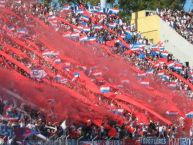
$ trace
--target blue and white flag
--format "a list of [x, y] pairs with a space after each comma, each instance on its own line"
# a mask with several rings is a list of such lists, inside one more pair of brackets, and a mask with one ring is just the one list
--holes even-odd
[[93, 28], [99, 30], [103, 28], [103, 27], [98, 25], [94, 25]]
[[88, 22], [90, 18], [88, 16], [82, 15], [80, 16], [80, 20]]
[[185, 113], [186, 118], [193, 118], [193, 111], [191, 112], [190, 112], [186, 114]]
[[41, 79], [45, 77], [46, 77], [47, 74], [44, 70], [40, 69], [33, 69], [31, 72], [30, 77], [31, 75], [31, 78], [37, 79]]
[[88, 37], [88, 41], [96, 41], [96, 37]]
[[110, 23], [108, 26], [112, 28], [114, 28], [118, 25], [115, 23]]
[[75, 72], [74, 75], [75, 78], [77, 78], [81, 75], [77, 72]]
[[18, 33], [23, 34], [27, 34], [28, 33], [27, 29], [23, 28], [21, 28], [17, 30]]
[[71, 6], [69, 5], [64, 5], [63, 10], [70, 10], [71, 8]]
[[88, 37], [86, 36], [82, 36], [84, 37], [79, 38], [79, 41], [83, 42], [84, 41], [88, 41]]
[[119, 10], [117, 9], [111, 9], [107, 12], [110, 14], [118, 14], [119, 12]]
[[107, 86], [107, 87], [104, 86], [100, 88], [100, 92], [103, 93], [109, 93], [110, 91], [110, 87]]
[[85, 27], [85, 29], [84, 27], [82, 31], [85, 32], [90, 32], [90, 28]]
[[161, 57], [163, 58], [167, 58], [168, 54], [168, 52], [164, 51], [161, 52]]

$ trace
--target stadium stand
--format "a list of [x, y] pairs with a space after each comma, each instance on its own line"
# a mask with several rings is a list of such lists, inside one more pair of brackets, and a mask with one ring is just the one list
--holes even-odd
[[193, 23], [192, 19], [193, 17], [193, 13], [191, 12], [184, 12], [183, 10], [179, 11], [181, 10], [173, 10], [167, 9], [159, 10], [158, 8], [157, 13], [164, 21], [165, 21], [182, 36], [191, 43], [193, 43], [193, 33], [192, 31], [193, 27]]

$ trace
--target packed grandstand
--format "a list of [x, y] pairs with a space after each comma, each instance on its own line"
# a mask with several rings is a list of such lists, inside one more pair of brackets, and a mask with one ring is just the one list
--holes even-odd
[[[136, 26], [125, 21], [118, 15], [119, 10], [115, 9], [103, 9], [98, 6], [71, 4], [65, 4], [59, 9], [50, 8], [43, 4], [32, 0], [0, 0], [0, 120], [0, 144], [68, 144], [72, 145], [77, 144], [132, 144], [140, 144], [140, 139], [146, 137], [165, 139], [172, 139], [182, 137], [189, 137], [193, 135], [193, 129], [191, 119], [193, 115], [192, 111], [193, 107], [193, 70], [190, 65], [185, 64], [178, 59], [166, 50], [163, 42], [154, 44], [137, 31]], [[193, 17], [192, 12], [188, 13], [176, 10], [165, 9], [163, 10], [157, 10], [154, 14], [158, 15], [188, 41], [193, 44]]]

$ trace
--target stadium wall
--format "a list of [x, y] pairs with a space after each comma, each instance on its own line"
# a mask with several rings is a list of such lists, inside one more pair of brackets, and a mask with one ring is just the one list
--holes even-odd
[[164, 44], [167, 51], [172, 53], [177, 58], [184, 62], [189, 61], [190, 65], [193, 66], [193, 45], [190, 43], [180, 35], [166, 23], [162, 20], [160, 18], [160, 37], [161, 41], [165, 42]]
[[160, 41], [160, 19], [157, 15], [149, 16], [145, 16], [150, 12], [152, 11], [144, 11], [146, 10], [142, 11], [136, 12], [132, 14], [132, 18], [131, 23], [136, 25], [138, 31], [144, 36], [150, 40], [154, 43], [156, 43]]
[[145, 11], [140, 11], [132, 14], [131, 24], [135, 24], [137, 28], [138, 31], [142, 33], [141, 34], [150, 40], [155, 44], [159, 42], [160, 41], [164, 42], [165, 47], [167, 51], [173, 54], [174, 54], [175, 57], [183, 62], [189, 61], [190, 66], [193, 66], [193, 45], [190, 43], [180, 35], [165, 22], [157, 15], [148, 16], [148, 13], [153, 11], [147, 11], [143, 10]]

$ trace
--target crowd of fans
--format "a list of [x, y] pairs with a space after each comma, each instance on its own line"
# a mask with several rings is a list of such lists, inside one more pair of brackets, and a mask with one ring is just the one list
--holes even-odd
[[43, 111], [38, 110], [33, 107], [29, 107], [29, 105], [19, 104], [18, 101], [12, 98], [5, 97], [1, 97], [0, 102], [0, 128], [1, 132], [0, 137], [0, 143], [18, 144], [34, 142], [39, 140], [44, 142], [55, 141], [62, 137], [67, 137], [67, 135], [69, 139], [76, 139], [81, 138], [81, 140], [91, 140], [95, 138], [96, 140], [117, 139], [137, 139], [140, 137], [155, 137], [176, 138], [177, 134], [178, 127], [183, 124], [183, 120], [179, 120], [178, 124], [169, 126], [162, 125], [158, 122], [151, 121], [147, 124], [139, 123], [137, 122], [137, 118], [130, 113], [126, 111], [122, 112], [115, 112], [123, 117], [128, 121], [123, 124], [121, 124], [112, 120], [102, 122], [100, 126], [94, 124], [90, 119], [85, 122], [78, 122], [68, 119], [63, 122], [48, 122]]
[[191, 12], [184, 12], [183, 10], [179, 10], [163, 9], [159, 10], [158, 8], [157, 13], [163, 20], [174, 29], [177, 31], [175, 32], [177, 32], [191, 43], [193, 44], [193, 14], [192, 10]]
[[[142, 70], [147, 74], [151, 72], [157, 74], [161, 71], [164, 71], [165, 76], [169, 74], [169, 78], [161, 76], [163, 80], [173, 84], [176, 89], [183, 90], [192, 98], [192, 92], [186, 84], [176, 77], [172, 75], [172, 71], [177, 72], [192, 83], [192, 69], [188, 66], [183, 65], [170, 54], [166, 56], [162, 54], [162, 45], [153, 46], [149, 40], [141, 36], [140, 32], [137, 32], [134, 25], [127, 24], [115, 14], [110, 15], [102, 13], [97, 13], [93, 12], [85, 17], [80, 11], [88, 11], [83, 7], [78, 7], [76, 6], [67, 10], [67, 15], [63, 15], [62, 11], [58, 11], [48, 8], [41, 4], [35, 4], [30, 6], [30, 12], [35, 16], [37, 16], [48, 24], [52, 25], [56, 31], [62, 30], [64, 35], [82, 43], [86, 41], [96, 41], [102, 48], [103, 45], [107, 46], [113, 54], [117, 54], [125, 58], [131, 63]], [[54, 140], [63, 136], [68, 136], [72, 139], [77, 139], [82, 137], [82, 140], [91, 140], [97, 136], [97, 139], [110, 139], [137, 138], [142, 136], [165, 137], [176, 137], [179, 128], [184, 126], [182, 117], [176, 125], [166, 126], [159, 123], [160, 122], [139, 123], [137, 117], [130, 112], [124, 110], [120, 112], [116, 110], [115, 113], [119, 115], [127, 121], [123, 123], [120, 123], [113, 120], [111, 121], [105, 121], [98, 125], [90, 120], [86, 122], [77, 122], [66, 119], [66, 121], [59, 123], [52, 123], [47, 121], [44, 113], [26, 105], [14, 103], [17, 101], [10, 100], [5, 96], [0, 99], [0, 125], [12, 131], [0, 134], [2, 140], [0, 141], [15, 144], [20, 144], [24, 141], [32, 141], [41, 139], [45, 141]], [[30, 45], [28, 40], [34, 40], [33, 36], [34, 34], [30, 27], [33, 24], [25, 13], [27, 7], [21, 3], [17, 3], [10, 6], [14, 12], [20, 16], [24, 16], [25, 20], [29, 27], [24, 27], [20, 21], [14, 15], [6, 15], [7, 21], [6, 23], [0, 22], [0, 26], [3, 28], [0, 33], [1, 37], [0, 42], [0, 49], [5, 53], [24, 65], [32, 71], [39, 65], [42, 67], [38, 70], [45, 70], [46, 72], [42, 71], [45, 80], [53, 80], [58, 83], [65, 85], [73, 89], [78, 89], [74, 87], [75, 85], [73, 73], [68, 71], [65, 78], [61, 75], [59, 67], [53, 67], [51, 63], [61, 64], [65, 62], [66, 70], [77, 66], [68, 63], [55, 53], [48, 54], [48, 49], [40, 42], [35, 42], [37, 49], [34, 45], [33, 51], [27, 46]], [[1, 67], [11, 68], [15, 69], [25, 76], [33, 78], [33, 73], [31, 75], [12, 62], [8, 62], [6, 56], [1, 54]], [[52, 16], [58, 17], [62, 17], [70, 23], [70, 26], [62, 22], [52, 23]], [[110, 105], [112, 103], [107, 100], [101, 95], [101, 101]], [[50, 61], [45, 61], [42, 56], [49, 58]], [[179, 65], [178, 69], [174, 68], [177, 63]], [[19, 36], [19, 39], [14, 38], [14, 36]], [[42, 78], [35, 78], [38, 80], [42, 80]], [[112, 105], [119, 107], [116, 103]], [[71, 35], [76, 34], [80, 32], [80, 35]], [[79, 83], [84, 86], [80, 81]], [[27, 59], [24, 59], [24, 55]]]
[[[179, 74], [189, 81], [189, 82], [193, 83], [193, 79], [192, 75], [193, 71], [190, 66], [182, 63], [179, 60], [175, 59], [173, 55], [164, 50], [164, 47], [162, 43], [160, 43], [156, 46], [152, 45], [152, 44], [148, 39], [143, 37], [140, 33], [136, 31], [135, 26], [128, 24], [122, 20], [121, 20], [119, 16], [114, 14], [113, 15], [101, 13], [91, 13], [89, 18], [87, 15], [88, 20], [80, 19], [86, 15], [80, 14], [76, 8], [72, 9], [72, 10], [68, 12], [67, 16], [65, 17], [67, 21], [74, 25], [78, 28], [82, 28], [81, 36], [76, 35], [75, 38], [79, 37], [79, 40], [82, 42], [81, 38], [86, 36], [88, 39], [83, 41], [89, 41], [89, 38], [94, 38], [98, 43], [113, 47], [111, 49], [112, 53], [118, 54], [128, 59], [133, 64], [141, 69], [146, 72], [153, 72], [159, 75], [159, 72], [164, 72], [165, 75], [161, 75], [161, 78], [168, 83], [169, 86], [174, 87], [180, 90], [184, 90], [192, 99], [192, 92], [188, 86], [178, 78], [170, 72], [175, 72]], [[73, 33], [77, 31], [74, 29], [70, 29], [70, 30]], [[85, 32], [83, 28], [89, 28], [89, 30]], [[73, 39], [74, 39], [74, 36], [69, 36]], [[69, 29], [65, 29], [68, 33]], [[164, 77], [168, 75], [170, 77]], [[125, 41], [127, 45], [123, 42]]]

